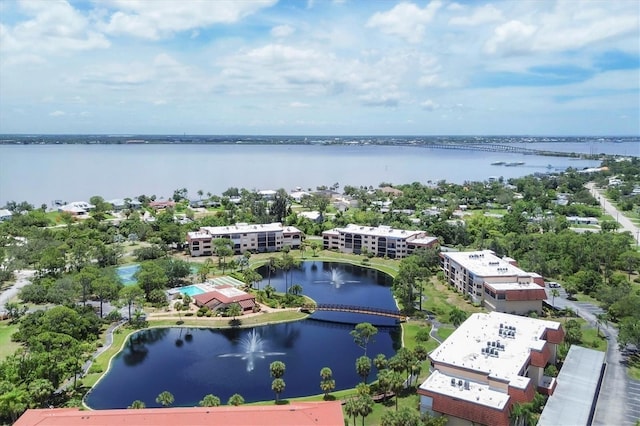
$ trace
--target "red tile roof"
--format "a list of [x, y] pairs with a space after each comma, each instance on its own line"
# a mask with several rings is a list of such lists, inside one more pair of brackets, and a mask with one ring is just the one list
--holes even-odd
[[[248, 293], [244, 293], [240, 295], [229, 297], [222, 293], [216, 290], [209, 292], [205, 293], [194, 296], [194, 298], [198, 303], [202, 304], [206, 304], [210, 302], [215, 299], [224, 304], [230, 304], [236, 302], [240, 302], [246, 300], [255, 300], [255, 295]], [[221, 289], [227, 288], [231, 288], [234, 286], [228, 285], [224, 285], [224, 286], [217, 287]]]
[[249, 426], [261, 425], [266, 426], [344, 426], [341, 404], [338, 400], [331, 402], [298, 402], [287, 405], [202, 407], [184, 408], [115, 409], [111, 410], [81, 411], [77, 409], [28, 409], [13, 426], [104, 426], [121, 425], [144, 426], [171, 426], [180, 425], [191, 426], [202, 425]]

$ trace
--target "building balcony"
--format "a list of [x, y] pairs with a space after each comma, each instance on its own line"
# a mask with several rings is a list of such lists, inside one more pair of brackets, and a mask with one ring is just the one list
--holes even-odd
[[539, 393], [549, 396], [552, 395], [557, 385], [556, 377], [544, 376], [543, 375], [542, 379], [538, 385], [537, 389]]

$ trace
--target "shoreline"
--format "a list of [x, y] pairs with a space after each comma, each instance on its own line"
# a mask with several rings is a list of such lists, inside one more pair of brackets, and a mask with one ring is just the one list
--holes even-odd
[[[159, 322], [176, 319], [176, 317], [149, 320], [148, 326], [137, 329], [130, 329], [122, 337], [122, 342], [117, 350], [109, 358], [106, 369], [100, 373], [91, 373], [100, 375], [85, 394], [82, 399], [82, 409], [95, 410], [86, 403], [86, 398], [92, 391], [109, 372], [111, 370], [113, 359], [124, 350], [125, 346], [133, 334], [142, 331], [157, 328], [191, 328], [214, 329], [241, 328], [250, 328], [304, 320], [308, 318], [310, 314], [304, 314], [301, 317], [274, 321], [258, 322], [254, 324], [241, 324], [237, 326], [226, 325], [200, 324], [187, 324], [183, 322], [182, 324], [153, 324], [150, 322]], [[122, 323], [113, 328], [110, 332], [113, 342], [115, 339], [114, 335], [117, 330], [121, 330], [123, 325], [127, 323]], [[95, 359], [92, 363], [92, 365], [97, 361], [100, 356], [104, 355], [107, 351], [113, 347], [113, 343], [105, 348]], [[299, 308], [288, 308], [277, 312], [264, 312], [267, 314], [277, 314], [283, 312], [290, 312]], [[218, 319], [206, 318], [201, 321], [210, 321], [214, 322]], [[256, 316], [263, 312], [258, 312], [254, 314], [248, 314]], [[228, 320], [228, 317], [223, 318]]]

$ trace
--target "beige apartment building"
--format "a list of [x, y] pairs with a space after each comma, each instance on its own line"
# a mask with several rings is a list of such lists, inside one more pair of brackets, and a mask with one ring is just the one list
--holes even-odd
[[500, 258], [489, 250], [469, 252], [444, 252], [440, 254], [442, 261], [442, 268], [447, 282], [462, 294], [469, 295], [472, 301], [476, 303], [482, 303], [488, 309], [494, 311], [518, 314], [526, 314], [532, 311], [540, 313], [542, 309], [542, 301], [546, 299], [543, 279], [539, 274], [526, 272], [519, 268], [514, 260], [510, 258]]
[[383, 226], [373, 227], [361, 225], [349, 224], [345, 227], [328, 230], [322, 233], [323, 241], [323, 249], [328, 250], [336, 250], [343, 253], [361, 254], [366, 253], [372, 253], [376, 256], [400, 259], [412, 254], [416, 249], [434, 247], [438, 245], [438, 239], [427, 235], [426, 231], [395, 229], [389, 226]]
[[288, 246], [292, 249], [299, 249], [304, 235], [300, 230], [292, 226], [284, 226], [278, 222], [267, 224], [255, 224], [239, 223], [230, 226], [208, 227], [202, 227], [197, 231], [187, 232], [187, 241], [190, 253], [192, 257], [212, 255], [214, 251], [213, 240], [217, 238], [230, 239], [233, 243], [234, 253], [239, 254], [247, 251], [258, 252], [269, 252], [280, 251], [284, 246]]

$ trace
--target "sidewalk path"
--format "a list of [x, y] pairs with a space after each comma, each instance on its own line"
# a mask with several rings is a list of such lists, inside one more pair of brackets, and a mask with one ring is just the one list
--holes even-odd
[[623, 231], [629, 231], [636, 243], [640, 245], [640, 229], [628, 218], [622, 213], [611, 203], [606, 199], [601, 190], [597, 188], [594, 182], [589, 182], [584, 186], [591, 192], [592, 196], [598, 200], [606, 213], [613, 217], [621, 226]]
[[5, 312], [5, 304], [15, 297], [19, 292], [21, 288], [31, 283], [31, 279], [34, 277], [36, 270], [15, 270], [16, 282], [10, 287], [4, 291], [0, 292], [0, 313]]

